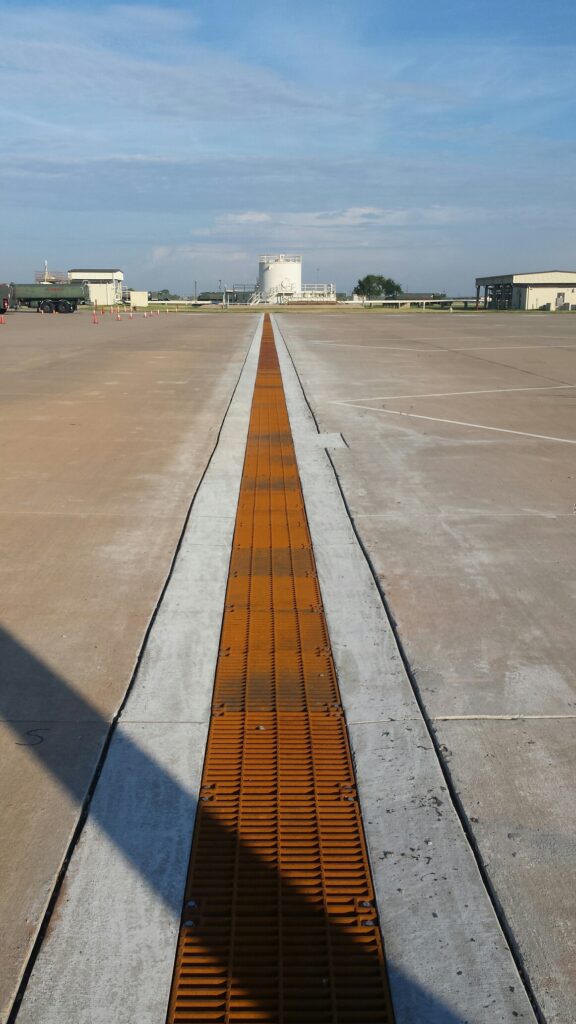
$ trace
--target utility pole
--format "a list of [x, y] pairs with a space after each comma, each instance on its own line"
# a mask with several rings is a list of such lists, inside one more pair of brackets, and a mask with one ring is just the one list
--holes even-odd
[[194, 284], [194, 297], [195, 303], [197, 300], [197, 282], [195, 279]]

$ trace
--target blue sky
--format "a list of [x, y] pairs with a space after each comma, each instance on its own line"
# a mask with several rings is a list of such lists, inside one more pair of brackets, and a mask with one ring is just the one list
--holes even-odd
[[184, 293], [226, 282], [254, 281], [260, 251], [302, 252], [306, 280], [332, 280], [343, 290], [370, 271], [395, 277], [407, 289], [471, 293], [475, 275], [519, 270], [576, 268], [576, 117], [576, 4], [571, 0], [437, 0], [380, 0], [257, 4], [243, 0], [173, 2], [168, 5], [0, 2], [0, 226], [0, 279], [28, 280], [47, 258], [51, 267], [120, 266], [132, 287], [168, 287]]

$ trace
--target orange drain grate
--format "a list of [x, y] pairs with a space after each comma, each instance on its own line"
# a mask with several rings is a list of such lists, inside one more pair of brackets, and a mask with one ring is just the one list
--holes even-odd
[[393, 1020], [381, 939], [349, 746], [321, 599], [272, 328], [265, 318], [232, 551], [209, 734], [167, 1022], [262, 1022], [277, 1024], [333, 1022], [387, 1024]]

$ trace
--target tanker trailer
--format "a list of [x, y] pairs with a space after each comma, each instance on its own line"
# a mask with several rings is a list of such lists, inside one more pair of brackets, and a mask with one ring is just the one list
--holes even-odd
[[82, 282], [60, 283], [47, 283], [23, 284], [11, 284], [11, 307], [16, 308], [24, 306], [48, 313], [52, 313], [56, 311], [60, 313], [70, 313], [76, 311], [77, 306], [90, 303], [88, 286]]

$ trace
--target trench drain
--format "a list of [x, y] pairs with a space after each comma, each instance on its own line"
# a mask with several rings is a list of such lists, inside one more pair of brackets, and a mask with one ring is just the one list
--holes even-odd
[[393, 1021], [383, 949], [349, 745], [323, 609], [272, 327], [265, 317], [234, 536], [208, 739], [167, 1022], [268, 1022], [272, 1024], [316, 1024], [322, 1022], [389, 1024]]

